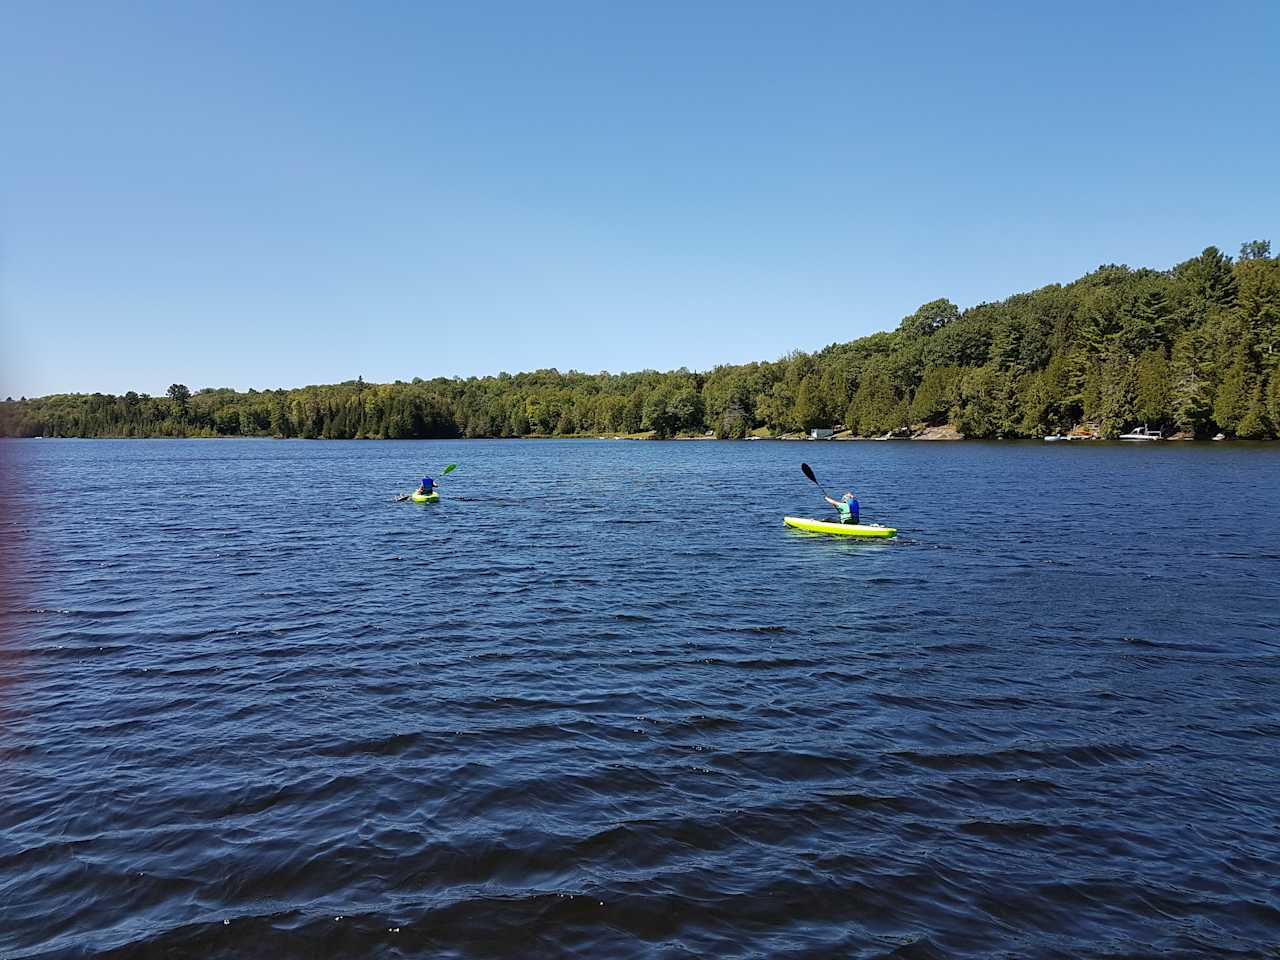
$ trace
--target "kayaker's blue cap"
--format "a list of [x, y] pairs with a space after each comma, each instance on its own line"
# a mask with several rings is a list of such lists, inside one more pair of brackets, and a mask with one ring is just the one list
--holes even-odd
[[422, 481], [422, 486], [428, 486], [432, 485], [433, 481], [432, 477], [424, 477]]

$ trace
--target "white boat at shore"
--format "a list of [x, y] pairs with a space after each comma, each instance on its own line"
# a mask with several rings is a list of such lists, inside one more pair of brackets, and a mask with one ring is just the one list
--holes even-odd
[[1150, 431], [1146, 425], [1136, 428], [1131, 432], [1120, 435], [1118, 439], [1122, 441], [1135, 442], [1150, 442], [1163, 440], [1162, 434], [1158, 431]]
[[1068, 441], [1073, 438], [1067, 435], [1056, 434], [1052, 435], [1043, 436], [1043, 442], [1059, 442]]

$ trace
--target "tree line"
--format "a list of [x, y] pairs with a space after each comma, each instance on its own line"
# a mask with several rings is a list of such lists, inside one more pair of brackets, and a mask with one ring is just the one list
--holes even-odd
[[723, 439], [832, 426], [866, 437], [951, 423], [964, 436], [983, 438], [1035, 437], [1084, 425], [1109, 438], [1137, 423], [1203, 438], [1219, 432], [1250, 439], [1274, 439], [1280, 427], [1280, 264], [1266, 241], [1252, 241], [1233, 259], [1214, 247], [1166, 271], [1107, 264], [1067, 285], [1055, 284], [961, 311], [947, 299], [933, 300], [902, 320], [896, 329], [767, 362], [719, 366], [707, 372], [580, 373], [543, 370], [527, 373], [375, 384], [358, 379], [337, 384], [261, 391], [171, 386], [163, 398], [140, 394], [63, 394], [0, 402], [0, 435], [15, 437], [180, 437], [259, 436], [347, 439], [559, 436], [652, 433], [660, 437], [711, 433]]

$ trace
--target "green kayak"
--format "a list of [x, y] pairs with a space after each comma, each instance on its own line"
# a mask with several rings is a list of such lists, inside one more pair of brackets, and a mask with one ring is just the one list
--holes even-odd
[[788, 516], [784, 516], [784, 523], [794, 528], [810, 532], [846, 536], [870, 538], [888, 538], [896, 535], [896, 528], [866, 524], [847, 524]]

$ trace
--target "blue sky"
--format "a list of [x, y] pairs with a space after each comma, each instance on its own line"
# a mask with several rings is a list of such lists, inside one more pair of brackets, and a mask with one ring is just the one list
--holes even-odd
[[527, 370], [676, 368], [765, 359], [890, 328], [921, 303], [943, 295], [964, 306], [1075, 277], [1107, 261], [1166, 267], [1213, 243], [1234, 254], [1245, 239], [1280, 239], [1276, 51], [1280, 46], [1280, 4], [900, 4], [704, 2], [587, 3], [122, 3], [0, 4], [0, 394], [163, 389], [168, 385], [263, 387]]

